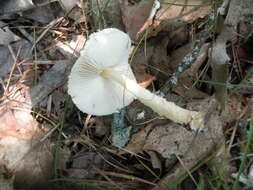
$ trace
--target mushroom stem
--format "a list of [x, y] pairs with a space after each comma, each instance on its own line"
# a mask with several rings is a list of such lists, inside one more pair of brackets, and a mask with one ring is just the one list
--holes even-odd
[[200, 129], [204, 127], [203, 117], [201, 113], [200, 112], [192, 111], [182, 108], [178, 106], [174, 103], [173, 102], [169, 102], [165, 99], [152, 93], [146, 89], [140, 86], [136, 83], [136, 81], [130, 79], [116, 70], [112, 68], [108, 68], [103, 70], [100, 74], [102, 76], [107, 79], [116, 81], [117, 82], [123, 86], [127, 90], [135, 96], [141, 102], [145, 105], [151, 108], [161, 116], [163, 116], [177, 123], [184, 124], [190, 124], [191, 128], [194, 129]]

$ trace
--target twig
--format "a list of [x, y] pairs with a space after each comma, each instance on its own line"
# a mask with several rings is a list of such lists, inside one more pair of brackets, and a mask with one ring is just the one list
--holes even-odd
[[100, 172], [100, 170], [96, 169], [100, 175], [101, 175], [109, 182], [115, 185], [115, 187], [116, 187], [121, 190], [125, 190], [121, 187], [115, 182], [110, 178], [103, 172]]
[[9, 50], [13, 58], [14, 63], [11, 69], [11, 71], [9, 75], [9, 77], [7, 83], [5, 87], [4, 95], [5, 97], [8, 96], [8, 92], [9, 94], [8, 89], [10, 84], [11, 78], [15, 69], [15, 68], [17, 65], [17, 58], [15, 58], [19, 56], [17, 55], [21, 52], [19, 50], [16, 57], [11, 46], [9, 44], [8, 46]]
[[98, 169], [94, 168], [97, 172], [102, 173], [104, 173], [106, 175], [117, 177], [126, 179], [140, 182], [154, 186], [156, 186], [156, 184], [140, 178], [138, 177], [137, 177], [130, 175], [119, 173], [112, 172], [106, 171], [105, 171]]
[[187, 168], [182, 160], [179, 156], [175, 154], [175, 155], [182, 166], [185, 170], [185, 172], [186, 170], [188, 174], [196, 186], [198, 186], [198, 184], [191, 173], [191, 171]]

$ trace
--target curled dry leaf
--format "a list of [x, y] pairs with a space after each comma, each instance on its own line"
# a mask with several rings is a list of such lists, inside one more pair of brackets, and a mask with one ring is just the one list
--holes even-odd
[[156, 77], [152, 76], [148, 74], [146, 74], [146, 77], [149, 77], [147, 80], [137, 84], [139, 84], [139, 85], [145, 88], [146, 88], [150, 85], [151, 85], [154, 80], [156, 80]]
[[159, 158], [159, 157], [156, 152], [152, 151], [146, 151], [149, 155], [151, 160], [152, 166], [153, 168], [158, 169], [161, 171], [162, 169], [162, 163], [160, 159]]

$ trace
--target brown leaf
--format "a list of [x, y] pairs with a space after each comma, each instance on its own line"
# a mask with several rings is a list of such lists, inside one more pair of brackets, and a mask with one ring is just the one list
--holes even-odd
[[[177, 0], [164, 0], [160, 9], [157, 13], [154, 21], [153, 28], [154, 29], [158, 31], [167, 26], [170, 26], [174, 24], [174, 23], [178, 23], [178, 20], [185, 22], [190, 23], [194, 22], [196, 19], [205, 17], [206, 15], [210, 14], [211, 10], [211, 6], [209, 3], [205, 3], [208, 1], [198, 0], [185, 1]], [[196, 6], [188, 6], [190, 5], [198, 5]], [[172, 22], [176, 20], [176, 22]], [[160, 26], [161, 23], [161, 28]]]
[[[146, 128], [133, 135], [129, 143], [126, 148], [123, 148], [128, 151], [126, 152], [129, 153], [134, 154], [143, 152], [144, 150], [143, 148], [146, 142], [145, 141], [146, 138], [150, 130], [150, 127], [146, 127]], [[125, 151], [120, 151], [121, 152], [118, 154], [122, 154], [126, 153]]]
[[137, 84], [139, 84], [139, 85], [145, 88], [146, 88], [150, 85], [151, 85], [154, 80], [156, 80], [156, 77], [146, 74], [148, 75], [146, 76], [150, 78], [148, 79], [147, 80]]
[[164, 158], [169, 158], [173, 155], [180, 156], [184, 164], [183, 168], [181, 164], [174, 168], [173, 173], [168, 173], [165, 178], [160, 181], [157, 188], [153, 189], [164, 189], [168, 184], [172, 184], [175, 180], [186, 172], [185, 168], [190, 169], [201, 160], [211, 153], [219, 144], [221, 140], [223, 140], [222, 122], [217, 109], [217, 104], [215, 100], [209, 98], [205, 100], [197, 103], [194, 108], [198, 110], [205, 110], [207, 120], [206, 123], [206, 130], [202, 132], [196, 134], [194, 131], [190, 131], [180, 125], [164, 120], [168, 123], [158, 123], [154, 122], [146, 127], [142, 130], [134, 135], [125, 149], [127, 150], [127, 152], [137, 153], [145, 151], [153, 151], [158, 153]]
[[137, 35], [142, 27], [143, 27], [147, 19], [148, 18], [154, 2], [153, 0], [143, 0], [133, 5], [129, 4], [128, 1], [124, 1], [122, 5], [121, 4], [122, 18], [126, 30], [129, 34], [132, 40], [136, 40], [138, 37]]
[[99, 154], [95, 152], [87, 152], [84, 154], [83, 152], [79, 154], [81, 155], [76, 155], [73, 159], [72, 163], [71, 168], [67, 170], [68, 174], [69, 177], [78, 178], [82, 178], [88, 179], [93, 178], [96, 176], [96, 172], [94, 171], [94, 167], [98, 168], [102, 168], [104, 169], [107, 165], [105, 161], [108, 157], [107, 155], [103, 155], [103, 157]]
[[226, 17], [225, 24], [230, 26], [237, 27], [238, 23], [243, 20], [245, 22], [249, 22], [253, 19], [252, 18], [253, 5], [251, 0], [246, 0], [242, 1], [238, 0], [231, 0], [228, 12]]
[[139, 85], [145, 88], [146, 88], [151, 84], [152, 84], [153, 81], [157, 78], [151, 75], [146, 72], [147, 66], [142, 64], [135, 64], [134, 63], [133, 68], [135, 75], [137, 81]]
[[[243, 115], [246, 111], [247, 107], [244, 105], [251, 105], [249, 100], [249, 102], [247, 102], [244, 96], [237, 94], [233, 94], [235, 95], [230, 95], [226, 102], [226, 106], [225, 111], [226, 114], [224, 114], [224, 121], [228, 123], [238, 120], [238, 118], [242, 117]], [[249, 110], [250, 109], [252, 106], [249, 106]]]
[[56, 62], [52, 68], [42, 75], [40, 79], [38, 84], [34, 87], [30, 89], [30, 94], [33, 107], [34, 106], [35, 106], [39, 103], [52, 92], [52, 91], [61, 86], [66, 82], [72, 66], [74, 62], [74, 58], [73, 60], [64, 60], [56, 61]]
[[52, 151], [49, 141], [46, 140], [42, 141], [42, 137], [45, 135], [45, 131], [42, 131], [38, 124], [31, 114], [31, 109], [29, 97], [22, 93], [22, 88], [20, 91], [20, 87], [10, 86], [11, 92], [9, 96], [10, 101], [7, 99], [0, 104], [0, 165], [4, 165], [8, 170], [13, 171], [13, 175], [15, 175], [15, 179], [14, 183], [16, 187], [21, 189], [25, 188], [29, 189], [29, 187], [35, 185], [37, 188], [48, 180], [51, 175]]
[[109, 129], [107, 125], [106, 126], [103, 118], [104, 117], [102, 117], [96, 116], [98, 117], [93, 117], [88, 119], [88, 121], [86, 118], [85, 124], [85, 128], [90, 129], [90, 128], [94, 128], [95, 129], [94, 134], [96, 136], [101, 137], [105, 135], [108, 131]]
[[161, 161], [158, 156], [156, 152], [152, 151], [146, 151], [149, 155], [151, 159], [152, 167], [156, 169], [159, 169], [161, 172], [162, 168], [162, 164]]
[[33, 69], [27, 69], [27, 70], [23, 72], [23, 74], [20, 79], [20, 82], [29, 87], [31, 87], [35, 84], [35, 80], [37, 76], [41, 74], [41, 71], [40, 70], [36, 70], [36, 71]]
[[4, 113], [2, 110], [0, 114], [1, 115], [0, 120], [0, 138], [10, 137], [16, 137], [22, 139], [30, 139], [34, 134], [34, 128], [36, 124], [36, 123], [32, 117], [29, 112], [16, 110], [10, 111], [12, 110], [4, 110]]
[[248, 118], [253, 118], [253, 105], [252, 107], [253, 103], [253, 99], [252, 98], [248, 98], [250, 99], [247, 99], [247, 106], [248, 104], [246, 115], [247, 113]]

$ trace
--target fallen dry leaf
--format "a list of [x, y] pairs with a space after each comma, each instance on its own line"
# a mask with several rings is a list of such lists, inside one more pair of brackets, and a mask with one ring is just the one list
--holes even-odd
[[138, 84], [143, 87], [146, 88], [151, 85], [154, 80], [156, 80], [156, 77], [146, 74], [148, 75], [146, 76], [150, 78], [145, 81], [140, 83], [138, 83]]
[[[172, 26], [180, 21], [182, 21], [186, 23], [191, 23], [195, 21], [195, 20], [199, 18], [203, 18], [209, 14], [210, 14], [211, 10], [211, 4], [207, 2], [209, 2], [210, 1], [196, 0], [187, 1], [177, 0], [164, 0], [161, 7], [158, 11], [155, 18], [153, 25], [153, 35], [158, 32], [169, 26]], [[198, 5], [196, 6], [188, 6], [190, 5]]]
[[[23, 10], [22, 16], [25, 18], [39, 22], [43, 24], [47, 24], [56, 19], [56, 12], [52, 7], [50, 4], [46, 4], [48, 5], [34, 7], [34, 8], [24, 11]], [[60, 12], [59, 9], [58, 12]]]
[[0, 22], [0, 45], [7, 45], [11, 43], [12, 42], [19, 40], [20, 38], [13, 33], [9, 28], [7, 24], [1, 21]]
[[29, 0], [24, 0], [20, 1], [16, 0], [11, 0], [7, 1], [1, 1], [0, 6], [0, 14], [7, 14], [19, 12], [34, 8], [45, 5], [51, 3], [56, 0], [41, 0], [37, 1]]
[[253, 19], [252, 18], [253, 5], [251, 0], [246, 0], [242, 1], [238, 0], [231, 0], [231, 2], [229, 6], [228, 12], [225, 20], [225, 24], [229, 26], [237, 27], [238, 23], [241, 21], [245, 22], [249, 22]]
[[42, 142], [41, 139], [44, 135], [44, 131], [41, 131], [36, 120], [32, 117], [31, 113], [31, 108], [30, 104], [29, 97], [22, 93], [21, 94], [19, 88], [10, 87], [15, 93], [10, 95], [9, 99], [3, 101], [0, 105], [0, 164], [6, 167], [15, 177], [14, 183], [17, 188], [29, 188], [34, 185], [38, 187], [46, 182], [51, 176], [52, 153], [52, 149], [49, 142], [46, 140]]
[[148, 18], [154, 2], [154, 0], [142, 0], [137, 3], [131, 4], [127, 1], [124, 1], [121, 6], [122, 18], [125, 28], [127, 32], [130, 36], [132, 40], [137, 40], [138, 36], [139, 35], [137, 35], [145, 23]]
[[32, 1], [33, 0], [18, 1], [12, 0], [10, 1], [1, 1], [0, 6], [0, 14], [9, 14], [15, 12], [26, 10], [32, 8], [36, 7], [35, 6]]
[[28, 69], [24, 71], [23, 74], [20, 79], [20, 82], [25, 85], [29, 87], [32, 87], [35, 83], [36, 76], [40, 75], [41, 73], [41, 71], [40, 70], [36, 70], [36, 71], [33, 69]]
[[67, 42], [61, 42], [59, 40], [56, 44], [57, 49], [65, 56], [69, 59], [72, 59], [74, 57], [78, 57], [79, 54], [85, 43], [86, 39], [87, 38], [83, 35], [73, 35], [71, 39], [71, 41]]
[[[233, 94], [235, 95], [231, 95], [227, 98], [225, 110], [224, 119], [225, 122], [228, 123], [238, 120], [238, 118], [242, 117], [246, 112], [247, 106], [244, 105], [250, 105], [247, 101], [244, 96], [237, 94]], [[252, 106], [249, 106], [249, 110], [251, 108]]]
[[152, 166], [153, 168], [158, 169], [161, 171], [162, 169], [162, 163], [161, 158], [160, 160], [156, 152], [152, 151], [146, 151], [149, 155], [151, 160]]
[[105, 125], [104, 118], [102, 117], [97, 116], [97, 117], [86, 118], [85, 125], [85, 129], [95, 129], [94, 134], [95, 136], [100, 137], [104, 136], [109, 130], [108, 125]]
[[[12, 58], [14, 57], [19, 62], [29, 58], [29, 52], [31, 48], [32, 45], [27, 41], [22, 39], [23, 40], [16, 41], [9, 45], [12, 47], [4, 46], [0, 46], [0, 77], [6, 77], [6, 75], [10, 72], [11, 68], [15, 62], [16, 61]], [[13, 55], [11, 52], [10, 47], [13, 51]]]
[[80, 0], [71, 0], [73, 1], [65, 0], [60, 0], [59, 2], [64, 8], [65, 10], [66, 8], [66, 12], [72, 11], [70, 10], [73, 9], [76, 5], [80, 6], [81, 5], [80, 2], [81, 4]]
[[[156, 20], [160, 22], [164, 20], [170, 20], [178, 18], [179, 19], [186, 22], [192, 22], [198, 18], [202, 18], [209, 14], [211, 10], [211, 5], [209, 1], [197, 0], [186, 1], [178, 0], [164, 0], [161, 8], [158, 12], [156, 16]], [[196, 5], [194, 6], [189, 6], [191, 5]]]
[[139, 85], [145, 88], [146, 88], [151, 84], [152, 84], [153, 81], [157, 78], [147, 73], [146, 68], [147, 70], [147, 66], [142, 64], [135, 64], [134, 63], [133, 68], [135, 75], [137, 81]]
[[223, 140], [222, 119], [219, 115], [219, 111], [217, 109], [217, 104], [215, 100], [211, 98], [210, 100], [209, 98], [197, 103], [194, 107], [197, 109], [208, 111], [206, 113], [206, 130], [202, 132], [196, 134], [194, 131], [190, 131], [183, 127], [179, 125], [166, 120], [161, 121], [153, 122], [139, 132], [134, 135], [125, 149], [129, 153], [139, 153], [145, 151], [154, 151], [161, 155], [164, 158], [170, 158], [173, 154], [181, 157], [184, 166], [183, 168], [181, 164], [175, 166], [173, 170], [173, 173], [169, 173], [159, 182], [157, 187], [153, 190], [160, 189], [164, 189], [174, 182], [179, 177], [185, 173], [185, 168], [191, 169], [194, 166], [201, 160], [211, 153], [219, 144]]
[[95, 173], [94, 167], [103, 169], [108, 166], [105, 160], [108, 159], [108, 156], [102, 156], [99, 154], [95, 152], [83, 152], [79, 154], [81, 155], [75, 155], [73, 159], [71, 167], [67, 170], [69, 178], [70, 177], [81, 179], [90, 179], [95, 177], [97, 173], [96, 171]]
[[2, 109], [0, 115], [0, 138], [9, 137], [7, 136], [15, 137], [23, 139], [30, 139], [34, 133], [34, 132], [36, 125], [35, 126], [36, 123], [32, 117], [29, 112], [20, 110]]
[[117, 0], [103, 1], [105, 0], [89, 0], [91, 1], [86, 1], [90, 11], [91, 9], [92, 11], [91, 18], [90, 22], [91, 21], [92, 28], [96, 30], [99, 29], [111, 27], [113, 28], [117, 28], [121, 30], [124, 30], [124, 25], [123, 27], [121, 16], [121, 12], [120, 5], [121, 1]]
[[52, 91], [66, 83], [69, 74], [75, 59], [71, 60], [65, 60], [57, 61], [51, 69], [42, 75], [40, 79], [39, 78], [39, 83], [34, 87], [30, 89], [30, 94], [33, 107], [34, 106], [35, 106], [39, 103], [51, 93], [52, 93]]

